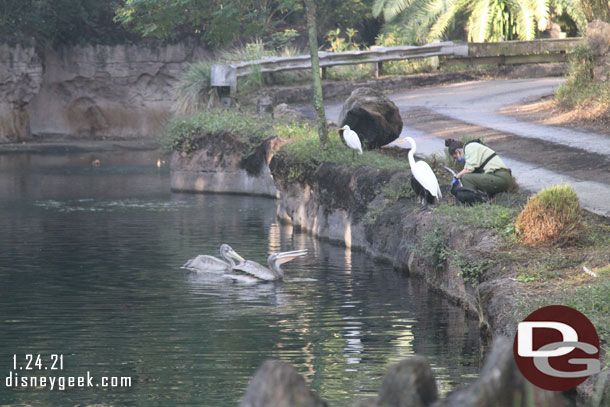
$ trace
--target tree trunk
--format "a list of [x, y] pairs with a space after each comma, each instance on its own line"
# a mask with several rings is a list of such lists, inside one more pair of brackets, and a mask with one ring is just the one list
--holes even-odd
[[314, 98], [313, 102], [316, 113], [316, 118], [320, 143], [324, 146], [328, 143], [328, 130], [326, 117], [324, 108], [323, 99], [322, 87], [320, 75], [320, 69], [318, 53], [318, 47], [316, 21], [315, 15], [316, 13], [314, 0], [304, 0], [306, 8], [307, 21], [311, 59], [313, 83]]

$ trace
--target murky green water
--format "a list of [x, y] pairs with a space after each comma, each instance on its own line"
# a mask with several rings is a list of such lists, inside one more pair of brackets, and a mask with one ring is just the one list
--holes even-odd
[[[466, 319], [462, 311], [426, 289], [420, 281], [402, 277], [385, 264], [376, 263], [362, 253], [334, 246], [275, 223], [275, 201], [267, 199], [237, 196], [170, 194], [167, 172], [157, 170], [154, 154], [76, 154], [61, 156], [13, 154], [0, 157], [0, 405], [65, 406], [236, 406], [254, 370], [267, 358], [277, 358], [293, 364], [332, 406], [349, 406], [354, 399], [374, 394], [388, 365], [414, 353], [428, 356], [443, 392], [453, 389], [474, 378], [480, 364], [477, 322]], [[247, 286], [212, 276], [194, 274], [179, 268], [187, 259], [199, 253], [215, 254], [223, 241], [230, 244], [243, 256], [263, 263], [268, 252], [308, 247], [310, 254], [285, 265], [286, 281]], [[7, 378], [54, 376], [56, 389], [7, 386]], [[57, 389], [59, 377], [86, 376], [89, 371], [94, 387]], [[96, 386], [103, 377], [130, 377], [133, 384], [125, 388]], [[63, 355], [63, 370], [51, 370], [53, 355]], [[27, 354], [33, 354], [32, 370], [27, 370]], [[101, 159], [100, 168], [89, 165], [95, 158]]]

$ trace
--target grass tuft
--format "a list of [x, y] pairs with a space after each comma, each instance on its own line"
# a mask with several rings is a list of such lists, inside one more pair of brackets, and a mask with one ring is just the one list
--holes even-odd
[[576, 241], [582, 228], [581, 211], [577, 195], [571, 186], [567, 185], [555, 186], [544, 189], [529, 199], [525, 207], [519, 215], [515, 224], [518, 236], [525, 245], [533, 246], [550, 245], [566, 245]]
[[211, 67], [212, 62], [208, 60], [203, 60], [190, 64], [185, 71], [181, 74], [175, 87], [176, 105], [176, 111], [181, 114], [191, 114], [206, 108], [209, 99]]

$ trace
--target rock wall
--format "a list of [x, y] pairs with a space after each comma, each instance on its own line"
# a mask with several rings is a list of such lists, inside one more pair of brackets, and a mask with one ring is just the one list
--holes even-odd
[[0, 142], [13, 142], [26, 141], [35, 137], [46, 138], [50, 137], [100, 139], [109, 138], [115, 139], [152, 138], [157, 136], [161, 127], [172, 110], [174, 103], [172, 88], [178, 77], [188, 63], [202, 58], [207, 51], [192, 44], [183, 43], [159, 46], [149, 45], [83, 46], [37, 49], [32, 46], [16, 46], [0, 45], [0, 109]]
[[43, 69], [42, 62], [32, 45], [22, 45], [10, 46], [6, 44], [0, 44], [0, 96], [0, 142], [21, 141], [30, 138], [31, 130], [30, 118], [27, 107], [30, 102], [38, 93], [42, 83]]

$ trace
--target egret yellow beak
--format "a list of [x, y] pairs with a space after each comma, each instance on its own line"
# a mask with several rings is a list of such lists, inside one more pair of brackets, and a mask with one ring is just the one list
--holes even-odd
[[343, 131], [344, 129], [344, 127], [340, 128], [339, 130]]
[[400, 140], [395, 142], [395, 144], [401, 143], [406, 141], [406, 139], [402, 139]]

